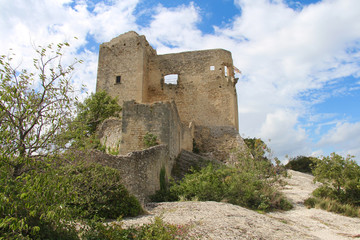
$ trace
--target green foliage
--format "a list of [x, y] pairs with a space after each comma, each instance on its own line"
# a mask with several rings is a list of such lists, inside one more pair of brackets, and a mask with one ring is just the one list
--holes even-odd
[[78, 103], [77, 107], [78, 109], [78, 114], [75, 121], [82, 123], [86, 126], [84, 127], [85, 135], [88, 136], [94, 134], [99, 124], [109, 117], [119, 117], [119, 112], [121, 111], [121, 107], [118, 105], [117, 100], [111, 97], [104, 91], [99, 91], [101, 92], [92, 93], [89, 97], [85, 99], [83, 103]]
[[288, 210], [292, 208], [292, 204], [280, 193], [275, 189], [274, 185], [279, 183], [279, 177], [278, 173], [281, 166], [274, 167], [269, 159], [265, 155], [269, 150], [260, 139], [250, 139], [250, 147], [254, 147], [251, 153], [238, 152], [238, 161], [234, 167], [219, 165], [215, 166], [211, 164], [204, 168], [196, 170], [193, 169], [192, 173], [188, 174], [179, 182], [171, 182], [170, 187], [163, 191], [157, 193], [152, 200], [160, 201], [183, 200], [218, 201], [223, 201], [260, 211], [269, 211], [277, 209]]
[[157, 136], [151, 133], [147, 132], [144, 137], [143, 139], [144, 143], [144, 144], [147, 148], [158, 145], [157, 138]]
[[267, 159], [265, 155], [266, 153], [270, 152], [270, 150], [264, 142], [259, 138], [243, 138], [244, 141], [250, 151], [250, 154], [255, 158], [253, 159], [262, 160]]
[[263, 211], [270, 211], [276, 209], [288, 210], [292, 208], [292, 205], [268, 182], [255, 173], [243, 171], [238, 168], [223, 167], [215, 168], [211, 165], [191, 174], [186, 175], [184, 179], [177, 184], [170, 187], [170, 193], [187, 200], [191, 200], [196, 199], [202, 201], [224, 201], [252, 209]]
[[142, 213], [143, 211], [137, 199], [129, 193], [121, 183], [121, 177], [118, 170], [111, 168], [102, 166], [98, 164], [81, 162], [74, 165], [67, 165], [59, 169], [61, 175], [71, 176], [71, 184], [70, 188], [72, 197], [65, 203], [72, 209], [77, 211], [77, 215], [87, 219], [102, 218], [116, 219], [121, 216], [123, 217], [136, 216]]
[[195, 139], [193, 139], [193, 153], [199, 154], [200, 152], [200, 150], [196, 143]]
[[95, 223], [91, 225], [91, 229], [87, 231], [83, 236], [83, 239], [90, 240], [112, 240], [114, 239], [119, 240], [123, 239], [124, 240], [164, 240], [187, 239], [189, 229], [187, 226], [168, 224], [163, 221], [160, 217], [155, 217], [154, 221], [149, 224], [145, 224], [139, 227], [133, 226], [127, 229], [122, 228], [122, 224], [112, 224], [106, 225], [99, 223]]
[[[0, 56], [0, 211], [0, 239], [79, 239], [75, 226], [75, 221], [84, 221], [84, 226], [90, 219], [115, 218], [122, 216], [134, 216], [142, 212], [139, 202], [132, 196], [128, 192], [120, 182], [120, 176], [117, 170], [94, 164], [77, 162], [72, 164], [64, 164], [69, 159], [59, 158], [59, 153], [63, 154], [69, 142], [82, 142], [85, 148], [101, 148], [100, 144], [93, 134], [93, 130], [98, 122], [120, 110], [113, 100], [101, 93], [93, 95], [82, 104], [77, 105], [80, 113], [73, 123], [74, 106], [77, 101], [71, 84], [70, 77], [76, 63], [81, 62], [76, 60], [71, 65], [65, 66], [61, 64], [63, 49], [68, 43], [55, 45], [51, 44], [44, 48], [40, 48], [36, 50], [38, 57], [33, 60], [35, 71], [19, 70], [12, 65], [12, 59], [5, 56]], [[66, 134], [74, 134], [69, 138]], [[75, 124], [83, 121], [84, 124]]]
[[74, 221], [91, 219], [110, 218], [116, 219], [121, 216], [135, 216], [143, 212], [142, 208], [136, 198], [130, 195], [120, 182], [120, 176], [117, 170], [102, 166], [97, 164], [83, 163], [61, 165], [60, 163], [45, 164], [16, 178], [12, 177], [11, 169], [7, 165], [2, 163], [0, 170], [0, 235], [10, 239], [77, 239], [77, 235], [75, 230]]
[[160, 172], [160, 190], [156, 191], [156, 192], [154, 195], [150, 196], [150, 200], [153, 202], [161, 202], [176, 201], [178, 198], [175, 194], [170, 192], [169, 189], [169, 185], [173, 185], [174, 184], [172, 181], [169, 183], [167, 182], [166, 177], [166, 171], [164, 167], [163, 167]]
[[331, 155], [315, 162], [313, 173], [315, 177], [314, 181], [318, 181], [324, 184], [318, 189], [313, 193], [322, 198], [328, 197], [334, 200], [344, 203], [351, 204], [356, 206], [360, 206], [360, 166], [353, 160], [351, 156], [345, 158], [337, 154], [333, 153]]
[[316, 162], [316, 158], [312, 157], [302, 156], [297, 156], [297, 157], [290, 159], [290, 160], [285, 166], [285, 168], [301, 172], [306, 173], [312, 173], [312, 167], [315, 163]]
[[360, 165], [359, 167], [350, 155], [345, 158], [333, 152], [330, 156], [324, 157], [321, 159], [316, 159], [314, 166], [313, 173], [315, 177], [314, 180], [322, 183], [322, 185], [313, 191], [313, 197], [306, 200], [305, 205], [309, 207], [315, 207], [342, 214], [349, 216], [355, 216], [360, 217]]
[[[100, 142], [98, 138], [95, 133], [98, 126], [106, 119], [110, 117], [119, 117], [119, 112], [121, 111], [121, 107], [117, 104], [117, 99], [111, 98], [106, 92], [102, 91], [91, 94], [91, 95], [85, 99], [83, 103], [77, 103], [77, 111], [78, 113], [74, 121], [69, 124], [67, 131], [62, 134], [61, 138], [66, 142], [71, 142], [71, 147], [79, 149], [97, 149], [105, 152], [105, 148]], [[111, 153], [114, 153], [115, 150], [111, 149]]]
[[1, 173], [0, 180], [0, 236], [4, 236], [5, 239], [76, 239], [75, 229], [73, 225], [66, 223], [70, 218], [70, 211], [64, 206], [64, 201], [67, 196], [68, 190], [64, 182], [68, 182], [65, 177], [56, 175], [56, 172], [50, 168], [44, 169], [40, 171], [31, 171], [24, 173], [16, 179], [12, 177], [12, 171], [3, 163], [0, 168]]
[[65, 66], [61, 63], [63, 48], [70, 45], [67, 43], [60, 43], [55, 46], [51, 44], [46, 47], [40, 47], [36, 49], [37, 57], [33, 59], [33, 71], [20, 70], [13, 66], [12, 57], [0, 56], [0, 147], [0, 154], [8, 157], [5, 161], [14, 168], [14, 176], [20, 176], [24, 170], [24, 166], [28, 165], [29, 159], [38, 154], [44, 155], [58, 152], [65, 144], [58, 142], [58, 136], [66, 127], [72, 116], [73, 104], [76, 100], [70, 79], [72, 73], [74, 69], [74, 65], [81, 61], [75, 60], [72, 64]]
[[311, 197], [307, 199], [306, 199], [304, 203], [304, 205], [308, 207], [309, 208], [318, 208], [323, 209], [327, 211], [333, 212], [347, 216], [352, 217], [360, 217], [360, 208], [350, 204], [345, 204], [329, 198]]

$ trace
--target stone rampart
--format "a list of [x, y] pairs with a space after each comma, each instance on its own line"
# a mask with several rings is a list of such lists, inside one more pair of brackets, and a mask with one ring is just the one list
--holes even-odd
[[126, 155], [114, 156], [98, 151], [91, 151], [86, 153], [82, 153], [84, 159], [90, 162], [94, 162], [117, 169], [120, 171], [122, 178], [122, 182], [127, 189], [134, 195], [137, 197], [142, 204], [149, 201], [149, 196], [153, 194], [160, 189], [160, 172], [163, 167], [166, 171], [166, 177], [170, 176], [173, 165], [170, 160], [168, 147], [165, 145], [158, 145], [145, 150], [132, 152]]

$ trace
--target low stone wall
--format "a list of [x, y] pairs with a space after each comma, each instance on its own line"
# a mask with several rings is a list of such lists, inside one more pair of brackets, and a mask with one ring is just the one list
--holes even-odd
[[85, 153], [81, 153], [84, 160], [97, 163], [114, 168], [119, 170], [122, 176], [122, 181], [124, 185], [131, 193], [137, 197], [142, 204], [143, 204], [149, 201], [149, 196], [153, 194], [160, 189], [160, 170], [164, 167], [166, 171], [166, 177], [170, 176], [172, 167], [173, 167], [169, 158], [169, 151], [167, 145], [157, 145], [159, 146], [152, 147], [142, 151], [137, 151], [121, 156], [116, 156], [107, 154], [100, 151], [92, 151]]

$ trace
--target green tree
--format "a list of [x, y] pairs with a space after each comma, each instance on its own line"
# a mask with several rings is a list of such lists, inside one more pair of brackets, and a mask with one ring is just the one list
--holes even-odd
[[345, 158], [333, 152], [330, 156], [325, 157], [321, 160], [316, 160], [315, 165], [313, 172], [314, 176], [315, 176], [314, 181], [317, 181], [323, 183], [323, 185], [313, 193], [321, 197], [327, 197], [344, 202], [360, 206], [360, 166], [356, 164], [352, 156], [348, 156]]
[[19, 176], [26, 170], [25, 165], [30, 162], [50, 153], [58, 152], [63, 146], [57, 140], [58, 135], [63, 132], [68, 123], [71, 119], [73, 110], [72, 106], [76, 99], [70, 79], [75, 65], [82, 61], [76, 60], [68, 65], [62, 65], [62, 58], [64, 47], [68, 47], [69, 43], [60, 43], [56, 45], [51, 44], [46, 47], [38, 47], [36, 50], [37, 57], [33, 59], [33, 72], [23, 69], [19, 71], [19, 67], [14, 67], [13, 58], [2, 55], [0, 59], [0, 154], [7, 157], [2, 159], [13, 168], [13, 177]]
[[66, 132], [62, 135], [63, 141], [67, 142], [71, 142], [71, 147], [78, 149], [97, 149], [104, 150], [100, 143], [98, 138], [95, 133], [97, 128], [101, 122], [110, 117], [118, 117], [121, 110], [121, 106], [117, 103], [117, 99], [111, 98], [104, 90], [99, 92], [93, 93], [85, 99], [83, 103], [77, 103], [77, 115], [74, 121], [70, 123]]
[[94, 134], [99, 124], [109, 117], [118, 117], [121, 110], [121, 108], [117, 102], [116, 97], [115, 99], [110, 96], [104, 91], [100, 91], [92, 94], [87, 98], [85, 99], [83, 103], [78, 103], [77, 107], [78, 109], [78, 114], [76, 118], [76, 122], [84, 123], [85, 127], [86, 135], [90, 135]]

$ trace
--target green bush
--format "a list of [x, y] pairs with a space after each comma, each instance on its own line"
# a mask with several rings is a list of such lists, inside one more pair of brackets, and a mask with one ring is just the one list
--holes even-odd
[[315, 163], [316, 158], [303, 156], [297, 156], [299, 157], [292, 158], [285, 166], [286, 169], [290, 169], [292, 170], [301, 172], [306, 173], [312, 173], [312, 167]]
[[187, 239], [189, 227], [180, 225], [167, 224], [159, 217], [155, 217], [155, 220], [149, 224], [145, 224], [141, 226], [133, 226], [127, 229], [122, 228], [122, 224], [112, 224], [106, 225], [97, 222], [93, 222], [83, 236], [83, 239], [90, 240], [114, 240], [112, 239], [121, 240], [127, 240], [131, 239], [136, 240], [157, 240], [161, 239], [164, 240]]
[[116, 219], [119, 217], [137, 216], [143, 212], [140, 204], [136, 198], [130, 194], [121, 183], [121, 177], [119, 171], [109, 167], [105, 167], [98, 164], [81, 162], [73, 165], [66, 165], [58, 170], [63, 174], [71, 177], [71, 186], [69, 186], [71, 190], [72, 198], [68, 199], [66, 205], [77, 211], [82, 218], [103, 218]]
[[12, 175], [11, 169], [1, 163], [0, 170], [0, 235], [5, 239], [77, 239], [77, 237], [74, 226], [69, 223], [71, 216], [71, 212], [66, 208], [64, 203], [68, 193], [67, 180], [65, 176], [60, 176], [56, 175], [56, 171], [51, 168], [44, 169], [40, 171], [31, 170], [14, 179]]
[[314, 194], [319, 197], [325, 198], [329, 198], [333, 200], [336, 200], [342, 203], [350, 204], [356, 206], [360, 206], [360, 166], [349, 156], [346, 158], [334, 153], [331, 154], [331, 155], [315, 162], [313, 173], [315, 177], [314, 180], [323, 183], [323, 185], [319, 190], [315, 190]]
[[304, 201], [304, 205], [308, 207], [309, 208], [314, 208], [318, 202], [318, 199], [313, 197], [311, 197], [309, 198]]
[[337, 154], [333, 153], [331, 155], [322, 159], [316, 159], [314, 166], [313, 173], [315, 177], [314, 180], [322, 183], [322, 185], [313, 191], [313, 198], [310, 198], [305, 201], [305, 205], [309, 207], [316, 207], [330, 211], [343, 214], [349, 216], [356, 216], [360, 217], [360, 168], [352, 158], [351, 155], [345, 158]]
[[158, 192], [152, 200], [164, 201], [175, 200], [173, 201], [182, 200], [219, 201], [227, 202], [260, 211], [269, 211], [277, 209], [284, 210], [288, 210], [292, 208], [292, 204], [280, 193], [275, 189], [274, 184], [279, 182], [279, 176], [278, 172], [284, 172], [278, 163], [275, 168], [265, 154], [268, 149], [264, 142], [258, 139], [248, 139], [247, 143], [251, 148], [251, 152], [238, 152], [238, 162], [232, 167], [221, 165], [214, 166], [210, 163], [207, 167], [197, 170], [193, 170], [191, 174], [186, 174], [184, 178], [177, 183], [172, 182], [166, 191]]
[[170, 186], [168, 193], [173, 199], [178, 200], [182, 199], [189, 200], [212, 201], [222, 201], [227, 202], [256, 210], [265, 211], [269, 211], [277, 209], [288, 210], [292, 208], [291, 203], [286, 200], [283, 195], [276, 191], [276, 190], [271, 184], [254, 173], [241, 171], [237, 168], [224, 167], [226, 166], [215, 168], [212, 164], [200, 170], [187, 175], [178, 183]]
[[75, 230], [74, 221], [80, 221], [88, 219], [111, 218], [117, 218], [121, 216], [135, 216], [143, 212], [142, 208], [136, 198], [130, 195], [120, 182], [120, 176], [117, 170], [106, 167], [96, 164], [82, 163], [62, 165], [54, 164], [42, 165], [35, 169], [27, 172], [16, 178], [12, 177], [12, 169], [1, 162], [0, 171], [0, 235], [7, 239], [78, 239], [77, 234]]

